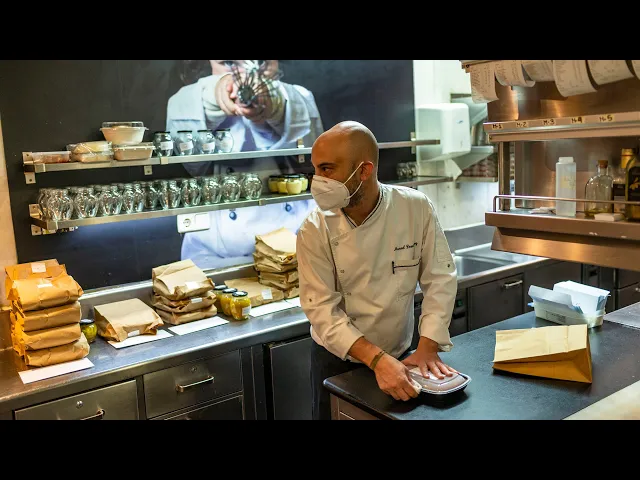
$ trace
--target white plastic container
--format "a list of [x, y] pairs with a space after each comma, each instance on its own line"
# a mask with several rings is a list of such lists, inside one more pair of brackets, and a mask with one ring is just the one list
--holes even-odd
[[601, 326], [603, 322], [603, 318], [605, 314], [605, 310], [601, 310], [589, 315], [587, 314], [569, 311], [569, 310], [560, 306], [556, 307], [553, 305], [547, 303], [543, 304], [534, 300], [533, 305], [536, 317], [542, 318], [555, 323], [563, 325], [570, 325], [587, 324], [588, 328], [591, 328]]
[[[567, 198], [576, 198], [576, 165], [573, 160], [573, 157], [559, 157], [559, 160], [556, 164], [556, 197]], [[560, 201], [556, 201], [556, 215], [566, 217], [575, 217], [576, 213], [576, 202]]]
[[113, 145], [114, 159], [120, 161], [149, 159], [154, 151], [154, 144], [149, 142], [133, 145]]
[[142, 126], [134, 126], [117, 125], [109, 127], [104, 127], [100, 129], [107, 141], [117, 145], [133, 145], [142, 143], [145, 131], [149, 129]]

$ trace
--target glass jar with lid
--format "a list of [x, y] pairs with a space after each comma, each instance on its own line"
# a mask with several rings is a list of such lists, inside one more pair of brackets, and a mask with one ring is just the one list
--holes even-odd
[[246, 291], [237, 291], [232, 294], [230, 302], [230, 307], [231, 315], [234, 319], [238, 321], [243, 320], [248, 320], [251, 309], [251, 302]]
[[50, 218], [49, 212], [47, 210], [46, 203], [45, 201], [48, 197], [49, 193], [51, 189], [49, 188], [40, 188], [39, 191], [36, 202], [40, 207], [40, 211], [43, 218]]
[[202, 196], [202, 192], [201, 188], [198, 184], [197, 179], [193, 178], [189, 179], [188, 186], [188, 190], [189, 206], [196, 206], [200, 205]]
[[97, 199], [98, 199], [98, 209], [97, 216], [107, 216], [111, 215], [112, 207], [111, 208], [112, 199], [110, 191], [108, 187], [101, 185], [95, 185], [94, 187]]
[[122, 208], [121, 213], [130, 214], [136, 212], [136, 202], [135, 204], [136, 197], [133, 188], [133, 184], [125, 184], [121, 193], [122, 199]]
[[84, 189], [86, 194], [87, 202], [87, 216], [90, 218], [96, 217], [98, 210], [98, 199], [96, 195], [93, 187], [89, 186]]
[[231, 298], [233, 293], [238, 291], [234, 288], [228, 288], [224, 290], [219, 294], [220, 304], [223, 313], [228, 316], [231, 316], [230, 305]]
[[92, 343], [95, 339], [97, 334], [97, 327], [93, 319], [81, 319], [80, 322], [80, 327], [81, 331], [85, 336], [88, 343]]
[[223, 177], [222, 190], [222, 201], [226, 203], [227, 202], [234, 202], [238, 201], [240, 194], [240, 186], [235, 176], [231, 175], [226, 175]]
[[123, 202], [122, 194], [120, 193], [118, 185], [110, 185], [111, 193], [113, 199], [112, 206], [112, 210], [111, 215], [117, 215], [121, 213]]
[[151, 181], [140, 182], [142, 183], [144, 194], [144, 206], [146, 210], [153, 210], [157, 209], [159, 201], [158, 197], [158, 193]]
[[168, 180], [157, 180], [154, 182], [154, 186], [158, 195], [158, 204], [161, 209], [165, 210], [169, 208], [169, 197]]
[[216, 147], [218, 153], [228, 153], [232, 151], [234, 144], [234, 140], [232, 135], [229, 129], [219, 129], [214, 132]]
[[215, 153], [216, 148], [216, 144], [214, 136], [211, 130], [205, 129], [197, 131], [197, 141], [198, 153], [203, 154], [211, 154]]
[[272, 193], [278, 193], [278, 180], [279, 176], [277, 175], [271, 175], [268, 180], [268, 184], [269, 192]]
[[177, 136], [175, 148], [177, 155], [181, 156], [185, 156], [192, 155], [194, 151], [194, 145], [192, 132], [189, 130], [181, 130], [177, 132]]
[[181, 192], [176, 180], [168, 180], [167, 182], [168, 198], [168, 202], [169, 208], [173, 209], [179, 207], [181, 202]]
[[63, 220], [68, 220], [72, 219], [74, 210], [74, 205], [72, 200], [69, 194], [69, 190], [65, 188], [66, 189], [60, 189], [59, 192], [61, 200], [61, 215]]
[[228, 287], [224, 284], [219, 284], [221, 285], [216, 285], [213, 290], [216, 296], [215, 302], [214, 304], [218, 312], [222, 312], [222, 307], [220, 303], [220, 297], [223, 291], [227, 289]]
[[252, 173], [248, 173], [245, 177], [243, 186], [244, 190], [244, 197], [249, 200], [255, 200], [261, 198], [262, 188], [263, 186], [261, 181], [257, 174]]
[[409, 177], [412, 178], [416, 177], [418, 173], [418, 166], [417, 162], [408, 162], [407, 165], [407, 172]]
[[308, 190], [309, 186], [309, 180], [307, 174], [302, 174], [301, 173], [300, 178], [302, 185], [302, 191], [305, 192]]
[[293, 175], [289, 175], [286, 183], [287, 193], [290, 195], [296, 195], [302, 193], [302, 181], [299, 175], [295, 174], [291, 174]]
[[88, 199], [86, 193], [86, 189], [82, 187], [74, 187], [73, 204], [74, 217], [79, 219], [88, 218]]
[[158, 156], [170, 156], [173, 154], [174, 146], [174, 142], [170, 132], [166, 131], [158, 131], [154, 133], [153, 143], [155, 147], [155, 150]]
[[133, 182], [133, 189], [135, 197], [135, 213], [139, 213], [143, 211], [145, 206], [145, 197], [146, 197], [143, 186], [141, 182]]
[[286, 194], [288, 193], [287, 188], [288, 175], [281, 175], [277, 177], [278, 194]]

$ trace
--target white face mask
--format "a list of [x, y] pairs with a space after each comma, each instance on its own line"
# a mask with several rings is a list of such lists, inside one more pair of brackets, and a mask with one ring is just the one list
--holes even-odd
[[314, 199], [320, 208], [325, 211], [334, 209], [347, 207], [352, 196], [356, 194], [363, 182], [361, 182], [357, 189], [350, 195], [346, 184], [365, 162], [361, 162], [354, 171], [344, 183], [335, 180], [320, 176], [314, 175], [311, 185], [311, 193]]

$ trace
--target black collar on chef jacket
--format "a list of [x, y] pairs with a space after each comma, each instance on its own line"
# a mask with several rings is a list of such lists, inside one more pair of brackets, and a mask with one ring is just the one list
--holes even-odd
[[[378, 209], [382, 202], [384, 194], [384, 190], [381, 184], [378, 182], [379, 188], [379, 192], [378, 201], [375, 207], [369, 215], [364, 220], [361, 225], [364, 225], [374, 214]], [[341, 209], [347, 220], [353, 228], [359, 227], [353, 221], [344, 211], [344, 209]]]

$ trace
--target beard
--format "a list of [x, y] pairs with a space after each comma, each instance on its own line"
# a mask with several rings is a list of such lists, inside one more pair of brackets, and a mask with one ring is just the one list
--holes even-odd
[[357, 206], [362, 202], [364, 195], [364, 188], [363, 190], [364, 184], [360, 186], [360, 182], [357, 178], [352, 178], [346, 185], [350, 195], [352, 195], [349, 202], [348, 206], [345, 208], [351, 208]]

